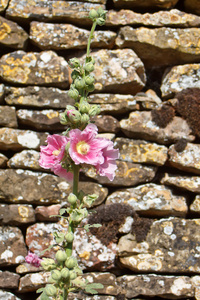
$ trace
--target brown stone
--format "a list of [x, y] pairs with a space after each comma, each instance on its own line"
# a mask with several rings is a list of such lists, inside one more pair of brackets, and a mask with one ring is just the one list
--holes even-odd
[[180, 64], [198, 62], [200, 58], [200, 52], [198, 44], [199, 40], [200, 29], [198, 28], [178, 29], [167, 27], [151, 29], [144, 27], [137, 28], [135, 29], [129, 26], [125, 26], [120, 29], [118, 36], [116, 39], [116, 45], [120, 48], [130, 48], [134, 50], [144, 63], [146, 67], [170, 65], [175, 64]]
[[63, 57], [58, 56], [55, 52], [51, 51], [43, 51], [39, 53], [33, 52], [27, 53], [21, 50], [19, 50], [7, 54], [2, 56], [0, 60], [0, 74], [1, 78], [7, 82], [16, 84], [31, 85], [55, 86], [65, 88], [69, 87], [68, 76], [68, 65], [66, 61]]
[[47, 137], [47, 133], [38, 133], [34, 131], [29, 130], [25, 130], [15, 129], [4, 127], [5, 128], [0, 128], [0, 149], [2, 150], [6, 150], [10, 149], [18, 151], [26, 148], [38, 150], [41, 144], [44, 144]]
[[146, 1], [128, 0], [114, 0], [114, 6], [118, 8], [124, 7], [135, 8], [159, 8], [168, 9], [174, 7], [178, 1], [179, 0], [150, 0]]
[[27, 87], [23, 87], [25, 88], [17, 87], [6, 87], [5, 92], [5, 100], [8, 105], [23, 106], [33, 107], [48, 108], [64, 109], [67, 105], [74, 105], [74, 100], [71, 99], [68, 95], [68, 91], [57, 89], [59, 88], [45, 87], [34, 86], [31, 86]]
[[120, 261], [124, 267], [130, 268], [132, 270], [138, 272], [151, 272], [174, 273], [200, 273], [199, 260], [199, 228], [200, 224], [199, 219], [183, 219], [171, 217], [167, 219], [161, 219], [153, 222], [145, 239], [141, 242], [137, 242], [135, 234], [131, 235], [131, 234], [124, 236], [120, 239], [118, 246], [119, 246]]
[[127, 204], [133, 207], [133, 209], [141, 215], [157, 217], [160, 216], [178, 216], [185, 217], [187, 213], [188, 209], [185, 197], [181, 196], [174, 195], [171, 189], [163, 185], [159, 185], [152, 183], [142, 185], [137, 186], [139, 187], [132, 188], [116, 191], [107, 197], [106, 204], [118, 203], [122, 203]]
[[167, 69], [163, 77], [161, 88], [162, 96], [165, 98], [169, 98], [174, 96], [174, 94], [188, 88], [200, 88], [200, 77], [199, 72], [200, 64], [196, 63], [194, 64], [187, 64], [183, 65], [175, 66], [170, 69]]
[[137, 163], [144, 163], [156, 165], [164, 165], [167, 159], [167, 154], [168, 148], [164, 146], [142, 140], [136, 140], [125, 138], [120, 137], [115, 139], [114, 143], [114, 147], [119, 150], [120, 155], [119, 158], [120, 160], [132, 162]]
[[120, 130], [120, 128], [119, 121], [115, 118], [113, 116], [105, 115], [98, 115], [94, 117], [93, 116], [92, 121], [95, 121], [95, 124], [98, 128], [99, 133], [103, 132], [116, 133]]
[[[146, 81], [146, 77], [143, 63], [133, 50], [129, 49], [107, 50], [102, 49], [98, 51], [91, 53], [95, 60], [95, 68], [93, 74], [96, 80], [95, 85], [96, 92], [97, 91], [113, 93], [127, 93], [135, 94], [141, 90], [144, 86]], [[86, 57], [83, 55], [82, 60]]]
[[141, 164], [131, 163], [132, 162], [117, 161], [117, 169], [115, 175], [115, 177], [113, 181], [111, 181], [106, 177], [96, 174], [96, 170], [92, 167], [89, 167], [82, 171], [87, 175], [85, 176], [87, 176], [98, 181], [101, 184], [105, 184], [111, 186], [134, 186], [143, 183], [151, 181], [154, 177], [156, 173], [157, 169], [157, 167], [153, 166], [142, 166]]
[[20, 278], [19, 286], [18, 291], [21, 293], [36, 291], [38, 289], [44, 286], [47, 282], [48, 277], [50, 276], [50, 272], [44, 272], [45, 271], [36, 273], [28, 274]]
[[54, 216], [59, 215], [59, 212], [62, 206], [59, 204], [54, 204], [56, 205], [44, 206], [37, 206], [35, 210], [36, 218], [37, 220], [42, 222], [47, 221], [52, 221], [50, 222], [58, 221], [59, 219], [59, 218]]
[[198, 0], [184, 0], [184, 6], [186, 10], [187, 11], [192, 12], [198, 15], [200, 15], [200, 4]]
[[165, 173], [163, 178], [161, 179], [161, 183], [164, 184], [177, 187], [181, 189], [190, 191], [196, 193], [200, 193], [200, 177], [196, 176], [187, 176], [177, 175], [166, 173]]
[[39, 171], [43, 171], [44, 170], [39, 164], [40, 153], [34, 150], [24, 150], [20, 152], [15, 154], [9, 159], [8, 164], [7, 164], [9, 168], [22, 169], [27, 169]]
[[200, 24], [200, 18], [194, 14], [197, 12], [195, 10], [193, 14], [189, 14], [185, 12], [174, 9], [168, 10], [170, 11], [163, 10], [153, 13], [144, 13], [144, 14], [133, 12], [135, 11], [124, 9], [119, 10], [121, 11], [108, 10], [106, 17], [106, 26], [119, 26], [130, 25], [139, 26], [144, 25], [142, 26], [169, 27], [198, 27]]
[[16, 273], [19, 274], [23, 274], [32, 273], [40, 271], [43, 271], [43, 269], [40, 265], [40, 267], [36, 267], [28, 263], [24, 262], [23, 263], [17, 266], [16, 269]]
[[0, 288], [7, 289], [14, 289], [18, 288], [18, 284], [20, 276], [17, 274], [7, 271], [0, 271]]
[[23, 236], [21, 230], [16, 227], [4, 226], [0, 226], [0, 234], [1, 238], [0, 243], [0, 265], [5, 266], [18, 264], [24, 261], [24, 258], [27, 254], [27, 250], [25, 245]]
[[1, 106], [3, 104], [5, 104], [4, 99], [4, 95], [5, 89], [4, 84], [0, 84], [0, 102]]
[[0, 16], [0, 45], [3, 46], [7, 46], [16, 49], [24, 49], [26, 42], [28, 38], [28, 35], [25, 30], [16, 23], [8, 20]]
[[1, 105], [3, 106], [0, 106], [0, 126], [5, 127], [17, 128], [18, 126], [17, 118], [16, 114], [16, 110], [15, 107], [5, 106]]
[[8, 159], [4, 154], [0, 153], [0, 168], [2, 168], [6, 167], [8, 160]]
[[[74, 49], [86, 49], [88, 40], [89, 39], [90, 31], [83, 29], [77, 27], [70, 24], [57, 24], [38, 22], [31, 22], [30, 29], [30, 38], [34, 44], [35, 44], [41, 49], [46, 50], [50, 49], [51, 50]], [[98, 31], [100, 30], [94, 32], [92, 41], [91, 42], [91, 48], [112, 48], [115, 41], [116, 33], [109, 31]]]
[[92, 23], [88, 16], [90, 9], [97, 9], [101, 6], [104, 10], [106, 5], [99, 4], [95, 4], [95, 2], [105, 3], [105, 0], [95, 1], [89, 1], [94, 3], [92, 3], [71, 1], [67, 2], [62, 0], [53, 0], [50, 2], [46, 2], [46, 0], [36, 0], [32, 1], [22, 0], [19, 4], [18, 0], [11, 0], [8, 7], [6, 11], [6, 16], [13, 20], [22, 21], [27, 21], [36, 20], [41, 21], [41, 19], [47, 21], [57, 21], [82, 25], [88, 25]]
[[169, 144], [175, 142], [180, 139], [183, 138], [188, 141], [192, 141], [196, 138], [192, 134], [191, 130], [185, 120], [179, 117], [175, 116], [171, 122], [164, 128], [157, 126], [153, 121], [151, 112], [147, 111], [136, 111], [129, 114], [129, 119], [123, 119], [120, 121], [120, 125], [123, 132], [130, 138], [137, 138], [144, 139], [157, 142], [161, 144]]
[[33, 208], [31, 205], [23, 204], [17, 204], [19, 205], [13, 204], [10, 205], [6, 204], [0, 204], [0, 222], [1, 224], [18, 225], [24, 224], [31, 223], [35, 222], [35, 213]]

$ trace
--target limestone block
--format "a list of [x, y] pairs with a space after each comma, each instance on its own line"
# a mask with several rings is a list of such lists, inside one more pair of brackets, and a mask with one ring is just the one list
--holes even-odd
[[186, 198], [182, 196], [173, 195], [173, 191], [169, 188], [163, 185], [159, 185], [152, 183], [148, 184], [140, 185], [134, 188], [130, 188], [117, 191], [108, 196], [107, 201], [106, 199], [106, 204], [118, 203], [122, 203], [127, 204], [133, 207], [133, 209], [141, 215], [150, 216], [171, 216], [171, 215], [175, 216], [179, 216], [183, 217], [186, 216], [188, 210], [187, 205]]
[[120, 125], [118, 120], [112, 116], [108, 115], [98, 115], [90, 119], [95, 122], [95, 124], [98, 128], [98, 132], [101, 133], [103, 132], [116, 133], [120, 130]]
[[6, 271], [0, 271], [0, 288], [7, 289], [14, 289], [18, 288], [18, 284], [20, 276], [17, 274], [12, 272]]
[[32, 150], [24, 150], [20, 152], [15, 154], [9, 159], [8, 164], [7, 164], [9, 168], [20, 169], [28, 169], [38, 171], [42, 171], [44, 170], [39, 164], [40, 153], [38, 151]]
[[[50, 49], [51, 50], [74, 49], [86, 49], [88, 40], [89, 39], [90, 31], [85, 29], [80, 28], [70, 24], [57, 24], [38, 22], [33, 21], [30, 25], [30, 37], [31, 41], [35, 44], [41, 49], [46, 50]], [[114, 44], [117, 33], [110, 31], [101, 31], [99, 30], [94, 32], [92, 41], [91, 42], [91, 48], [112, 48]]]
[[165, 173], [162, 179], [161, 178], [161, 183], [164, 184], [172, 186], [177, 187], [183, 190], [187, 190], [196, 193], [200, 193], [200, 177], [198, 176], [190, 176], [176, 175], [168, 173]]
[[0, 296], [2, 299], [17, 300], [22, 300], [19, 298], [13, 294], [9, 292], [2, 290], [0, 290]]
[[118, 7], [122, 7], [139, 8], [163, 8], [168, 9], [174, 7], [178, 1], [179, 0], [148, 0], [144, 1], [130, 0], [114, 0], [114, 6], [118, 8]]
[[7, 106], [2, 106], [4, 105], [0, 106], [0, 126], [5, 127], [17, 128], [18, 126], [17, 118], [16, 114], [16, 110], [15, 107]]
[[47, 282], [48, 277], [50, 276], [50, 272], [45, 272], [44, 271], [40, 272], [31, 274], [28, 274], [20, 278], [19, 286], [18, 291], [22, 293], [35, 291], [36, 290], [44, 286]]
[[4, 204], [0, 204], [0, 223], [2, 224], [6, 224], [19, 226], [22, 224], [32, 223], [35, 222], [35, 212], [32, 206], [33, 205], [21, 204], [10, 204], [12, 205]]
[[69, 87], [68, 76], [68, 65], [66, 61], [63, 57], [58, 56], [55, 52], [51, 51], [43, 51], [39, 53], [35, 52], [29, 52], [27, 53], [21, 50], [19, 50], [3, 55], [0, 59], [0, 75], [2, 79], [10, 83], [26, 85], [36, 85], [53, 86], [65, 88]]
[[200, 211], [200, 195], [196, 195], [195, 199], [194, 200], [190, 206], [190, 211], [196, 213], [198, 213], [199, 215]]
[[188, 125], [186, 121], [179, 117], [175, 116], [171, 122], [164, 128], [158, 126], [153, 122], [151, 112], [147, 111], [137, 111], [130, 113], [130, 114], [128, 119], [121, 119], [120, 124], [121, 128], [127, 137], [132, 138], [137, 138], [144, 139], [157, 142], [161, 144], [169, 144], [175, 142], [180, 139], [183, 138], [188, 141], [192, 141], [196, 138], [192, 134], [192, 132]]
[[0, 153], [0, 168], [2, 168], [6, 167], [8, 160], [8, 159], [4, 154]]

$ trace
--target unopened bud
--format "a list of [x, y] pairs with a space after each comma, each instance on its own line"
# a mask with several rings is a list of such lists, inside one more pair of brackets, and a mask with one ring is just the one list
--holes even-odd
[[81, 115], [81, 120], [80, 120], [82, 124], [87, 124], [88, 123], [90, 119], [88, 114], [84, 113], [85, 114]]
[[69, 278], [70, 274], [69, 269], [67, 268], [63, 268], [61, 271], [61, 276], [66, 279]]
[[94, 64], [91, 62], [87, 63], [86, 63], [84, 67], [85, 70], [90, 73], [91, 72], [94, 70]]
[[61, 272], [58, 270], [53, 270], [51, 274], [51, 276], [55, 281], [59, 281], [61, 278]]
[[88, 92], [92, 92], [96, 89], [95, 88], [94, 84], [90, 85], [88, 85], [87, 88]]
[[68, 269], [72, 269], [77, 266], [77, 261], [75, 257], [72, 256], [70, 257], [65, 261], [65, 265]]
[[105, 23], [105, 19], [101, 17], [96, 20], [96, 21], [98, 25], [103, 26]]
[[68, 117], [71, 122], [71, 123], [75, 124], [79, 122], [81, 118], [81, 115], [79, 111], [75, 110], [70, 112], [69, 111]]
[[82, 78], [76, 78], [74, 82], [75, 86], [77, 89], [81, 89], [85, 87], [85, 80]]
[[56, 265], [54, 260], [49, 258], [43, 258], [41, 262], [41, 266], [42, 266], [44, 270], [49, 271], [55, 269]]
[[80, 72], [76, 71], [78, 70], [73, 70], [73, 72], [71, 73], [71, 77], [74, 81], [79, 75], [80, 77]]
[[45, 292], [47, 296], [56, 296], [57, 292], [57, 290], [55, 286], [51, 284], [47, 284], [45, 288]]
[[88, 113], [88, 112], [90, 108], [90, 104], [86, 101], [82, 101], [79, 106], [79, 109], [80, 113], [84, 114], [82, 113]]
[[93, 20], [96, 20], [94, 19], [98, 18], [99, 15], [98, 14], [96, 10], [95, 9], [91, 9], [89, 13], [89, 18]]
[[78, 90], [74, 88], [70, 89], [69, 88], [68, 95], [69, 97], [75, 100], [78, 98], [79, 94]]
[[65, 236], [65, 239], [67, 243], [72, 243], [74, 239], [74, 234], [72, 232], [68, 232]]
[[65, 251], [61, 250], [58, 250], [55, 255], [55, 257], [58, 262], [62, 262], [66, 260], [67, 259], [67, 255]]
[[80, 62], [78, 58], [73, 58], [69, 60], [69, 66], [72, 68], [78, 68], [80, 66]]
[[74, 270], [69, 272], [70, 274], [70, 279], [73, 280], [77, 278], [77, 275], [75, 271]]
[[93, 84], [95, 80], [93, 76], [89, 75], [88, 74], [85, 78], [85, 83], [88, 85], [92, 85]]
[[92, 105], [90, 108], [89, 113], [88, 111], [89, 116], [93, 116], [98, 115], [101, 111], [101, 106], [99, 105]]
[[77, 196], [75, 194], [71, 193], [70, 193], [67, 199], [69, 203], [73, 205], [74, 204], [77, 202]]

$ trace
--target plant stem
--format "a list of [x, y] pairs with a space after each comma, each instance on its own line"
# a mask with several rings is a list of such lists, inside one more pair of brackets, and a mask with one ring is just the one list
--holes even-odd
[[94, 31], [96, 27], [96, 23], [97, 25], [96, 21], [95, 21], [92, 26], [90, 34], [88, 41], [87, 48], [86, 57], [90, 55], [90, 51], [91, 39], [92, 41]]

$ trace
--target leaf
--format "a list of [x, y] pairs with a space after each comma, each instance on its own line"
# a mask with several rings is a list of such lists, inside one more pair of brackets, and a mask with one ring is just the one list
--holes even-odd
[[53, 234], [55, 238], [56, 242], [57, 244], [58, 242], [58, 244], [63, 242], [64, 240], [64, 235], [66, 235], [62, 232], [54, 232]]
[[93, 228], [91, 227], [95, 228], [93, 227], [98, 228], [102, 226], [102, 224], [91, 224], [93, 225], [89, 224], [86, 224], [84, 227], [84, 230], [85, 228], [86, 232], [89, 232], [89, 228]]
[[66, 212], [66, 208], [61, 208], [59, 211], [59, 212], [61, 216]]
[[41, 252], [41, 256], [47, 251], [54, 247], [56, 245], [50, 245], [50, 246]]
[[38, 288], [40, 289], [36, 290], [36, 293], [40, 293], [44, 291], [46, 289], [44, 288]]
[[85, 288], [85, 290], [87, 293], [96, 294], [99, 292], [95, 290], [98, 289], [102, 289], [105, 287], [100, 283], [90, 283], [92, 284], [88, 284]]
[[40, 300], [50, 300], [50, 298], [45, 294], [47, 293], [43, 292], [40, 297]]

